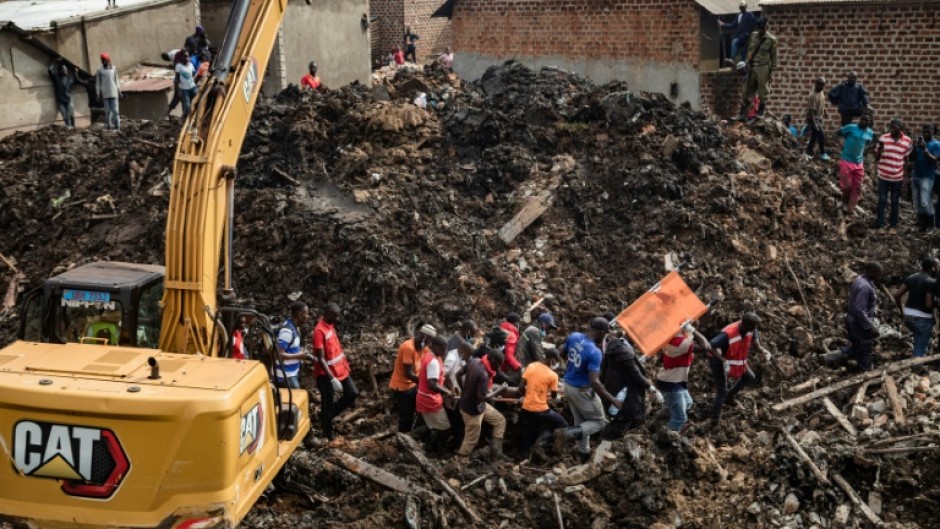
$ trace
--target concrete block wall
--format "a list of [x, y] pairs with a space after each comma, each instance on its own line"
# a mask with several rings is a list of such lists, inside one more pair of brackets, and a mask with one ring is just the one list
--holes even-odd
[[[847, 71], [855, 70], [869, 93], [876, 120], [876, 129], [880, 131], [891, 117], [901, 117], [909, 127], [919, 128], [921, 122], [940, 122], [940, 99], [937, 95], [937, 88], [940, 84], [940, 1], [929, 0], [922, 2], [907, 4], [901, 2], [881, 3], [875, 5], [769, 6], [763, 8], [771, 23], [770, 31], [778, 37], [780, 69], [774, 76], [770, 108], [777, 115], [789, 113], [795, 116], [804, 116], [805, 102], [816, 77], [823, 75], [828, 81], [827, 90], [845, 78]], [[839, 124], [835, 107], [830, 107], [826, 124], [830, 131]]]
[[453, 19], [455, 40], [455, 68], [461, 76], [473, 79], [481, 76], [487, 66], [512, 58], [534, 67], [557, 66], [584, 74], [598, 82], [625, 79], [632, 89], [669, 93], [672, 83], [678, 84], [677, 104], [688, 100], [694, 107], [699, 107], [700, 7], [691, 0], [461, 0], [456, 7]]

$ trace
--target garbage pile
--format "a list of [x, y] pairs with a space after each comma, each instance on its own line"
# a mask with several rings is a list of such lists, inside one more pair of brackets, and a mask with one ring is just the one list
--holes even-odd
[[[869, 230], [874, 194], [866, 190], [858, 217], [841, 217], [833, 166], [802, 159], [796, 140], [773, 122], [724, 128], [714, 117], [673, 103], [660, 94], [631, 93], [622, 82], [598, 86], [583, 77], [557, 69], [531, 70], [511, 62], [490, 69], [478, 83], [463, 83], [442, 71], [403, 71], [371, 88], [357, 85], [306, 94], [292, 88], [258, 105], [239, 160], [236, 199], [235, 287], [240, 301], [282, 318], [290, 299], [306, 299], [314, 310], [332, 300], [345, 309], [339, 329], [365, 400], [338, 428], [346, 443], [295, 457], [280, 488], [264, 498], [245, 523], [249, 526], [401, 525], [406, 509], [425, 526], [470, 526], [468, 515], [419, 467], [401, 442], [384, 434], [393, 422], [387, 415], [384, 388], [396, 348], [419, 318], [448, 331], [467, 317], [489, 326], [541, 299], [561, 324], [556, 341], [605, 310], [619, 311], [660, 280], [671, 262], [703, 300], [721, 300], [698, 326], [710, 335], [748, 309], [765, 318], [764, 344], [777, 353], [776, 367], [754, 361], [760, 380], [716, 436], [700, 431], [680, 440], [655, 425], [614, 442], [593, 465], [589, 482], [564, 485], [560, 478], [575, 462], [564, 457], [550, 467], [443, 464], [441, 475], [493, 527], [553, 526], [559, 516], [567, 527], [865, 527], [869, 522], [855, 507], [842, 517], [848, 494], [836, 484], [820, 485], [805, 469], [781, 427], [862, 493], [880, 492], [883, 520], [929, 528], [937, 507], [935, 451], [881, 454], [863, 464], [853, 452], [889, 438], [925, 433], [934, 408], [906, 391], [915, 376], [910, 370], [896, 374], [898, 387], [913, 413], [902, 426], [871, 409], [873, 395], [849, 407], [847, 390], [830, 398], [860, 433], [848, 439], [818, 402], [773, 414], [768, 406], [790, 396], [787, 390], [823, 374], [833, 380], [846, 375], [821, 367], [818, 356], [843, 344], [841, 318], [847, 286], [865, 260], [882, 261], [889, 286], [898, 284], [934, 246], [905, 226], [897, 237]], [[0, 309], [0, 339], [12, 341], [16, 327], [15, 295], [70, 267], [100, 259], [162, 263], [164, 226], [178, 122], [128, 123], [121, 132], [48, 128], [0, 140], [0, 288], [8, 299]], [[343, 466], [341, 451], [437, 494], [435, 501], [421, 491], [408, 495], [369, 483]], [[898, 314], [883, 305], [883, 361], [909, 355], [909, 338]], [[697, 361], [691, 385], [699, 414], [711, 396], [707, 367]], [[868, 406], [868, 426], [857, 408]], [[413, 104], [423, 92], [427, 108]]]

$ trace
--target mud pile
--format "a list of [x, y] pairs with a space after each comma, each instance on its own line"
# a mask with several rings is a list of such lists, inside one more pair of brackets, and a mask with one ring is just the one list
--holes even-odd
[[[859, 217], [840, 216], [833, 166], [802, 160], [795, 140], [772, 122], [725, 129], [713, 117], [671, 103], [661, 95], [632, 93], [621, 83], [598, 86], [579, 76], [553, 68], [534, 71], [509, 63], [492, 69], [477, 83], [462, 84], [442, 72], [403, 72], [372, 89], [356, 85], [329, 92], [303, 93], [290, 89], [257, 107], [240, 159], [236, 211], [235, 285], [241, 301], [282, 317], [289, 297], [305, 299], [315, 308], [335, 300], [345, 309], [340, 328], [361, 388], [367, 389], [362, 407], [338, 429], [349, 441], [336, 447], [439, 492], [392, 438], [365, 439], [392, 426], [382, 396], [394, 352], [418, 317], [448, 330], [465, 317], [488, 325], [542, 297], [561, 323], [557, 339], [605, 310], [619, 311], [665, 275], [664, 262], [683, 263], [683, 276], [702, 298], [723, 300], [699, 325], [706, 334], [714, 333], [744, 310], [756, 310], [765, 318], [764, 344], [777, 352], [779, 371], [754, 361], [761, 378], [719, 435], [676, 439], [655, 426], [614, 443], [601, 476], [574, 490], [558, 484], [550, 469], [502, 466], [493, 477], [465, 491], [470, 503], [498, 528], [554, 525], [554, 491], [567, 527], [728, 527], [837, 527], [836, 510], [848, 500], [837, 488], [817, 487], [796, 461], [778, 428], [785, 425], [799, 434], [829, 416], [819, 403], [778, 414], [766, 406], [787, 396], [784, 389], [822, 372], [817, 354], [839, 346], [846, 285], [864, 260], [883, 261], [889, 284], [897, 284], [935, 244], [905, 225], [897, 237], [869, 230], [874, 195], [866, 188]], [[22, 291], [71, 266], [101, 259], [161, 263], [171, 161], [179, 123], [130, 123], [120, 132], [48, 128], [0, 141], [0, 251], [21, 274], [0, 262], [0, 290], [14, 283]], [[250, 526], [401, 525], [404, 496], [362, 481], [332, 462], [327, 451], [299, 454], [281, 491], [267, 496], [246, 522]], [[843, 449], [828, 461], [860, 490], [882, 485], [884, 518], [928, 526], [936, 509], [935, 454], [929, 451], [877, 456], [881, 483]], [[885, 305], [882, 353], [887, 359], [906, 356], [909, 340], [897, 314]], [[499, 229], [536, 197], [552, 205], [508, 245], [498, 237]], [[479, 461], [463, 467], [444, 462], [443, 476], [463, 484], [493, 470]], [[707, 366], [697, 363], [692, 382], [699, 420], [711, 395]], [[428, 527], [440, 524], [440, 507], [424, 499], [418, 508]], [[15, 334], [15, 309], [0, 315], [4, 342]], [[453, 528], [469, 524], [448, 499], [444, 517]], [[429, 96], [428, 110], [412, 104], [421, 91]], [[792, 492], [800, 503], [793, 513], [784, 504]], [[843, 526], [865, 523], [854, 512]], [[916, 493], [929, 508], [911, 508]], [[829, 419], [819, 430], [838, 433]], [[911, 218], [910, 203], [903, 204], [902, 218]]]

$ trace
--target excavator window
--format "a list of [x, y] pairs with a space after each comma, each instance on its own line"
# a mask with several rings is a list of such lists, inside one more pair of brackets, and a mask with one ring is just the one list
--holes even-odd
[[159, 347], [159, 342], [162, 314], [162, 309], [160, 305], [164, 289], [162, 280], [145, 288], [141, 293], [138, 309], [137, 328], [137, 346], [142, 347], [155, 349]]
[[21, 324], [20, 339], [33, 342], [39, 342], [43, 341], [42, 323], [43, 323], [43, 304], [42, 289], [38, 288], [26, 295], [23, 307], [23, 320]]
[[[56, 320], [57, 324], [57, 339], [64, 343], [72, 342], [87, 343], [107, 343], [111, 345], [118, 345], [120, 336], [122, 308], [121, 303], [116, 301], [112, 301], [107, 304], [98, 306], [92, 304], [73, 306], [61, 306], [57, 308], [58, 312]], [[107, 342], [101, 339], [106, 338]]]

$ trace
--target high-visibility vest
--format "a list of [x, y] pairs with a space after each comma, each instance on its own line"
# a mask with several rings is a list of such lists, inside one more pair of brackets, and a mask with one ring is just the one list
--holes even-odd
[[419, 374], [418, 390], [416, 398], [416, 410], [420, 413], [425, 413], [436, 412], [443, 407], [443, 395], [432, 390], [428, 384], [427, 367], [434, 362], [438, 363], [440, 367], [440, 376], [438, 379], [438, 385], [443, 387], [446, 374], [443, 364], [432, 352], [426, 352], [421, 361], [421, 366]]
[[685, 367], [691, 367], [694, 357], [694, 343], [686, 343], [691, 340], [684, 332], [680, 332], [669, 341], [667, 346], [676, 349], [685, 346], [687, 351], [684, 354], [673, 356], [662, 354], [662, 363], [664, 369], [669, 369]]
[[728, 336], [729, 342], [728, 350], [723, 353], [729, 366], [729, 376], [737, 378], [741, 376], [748, 370], [747, 359], [753, 339], [754, 335], [753, 331], [742, 336], [740, 330], [741, 321], [740, 320], [725, 327], [722, 331]]

